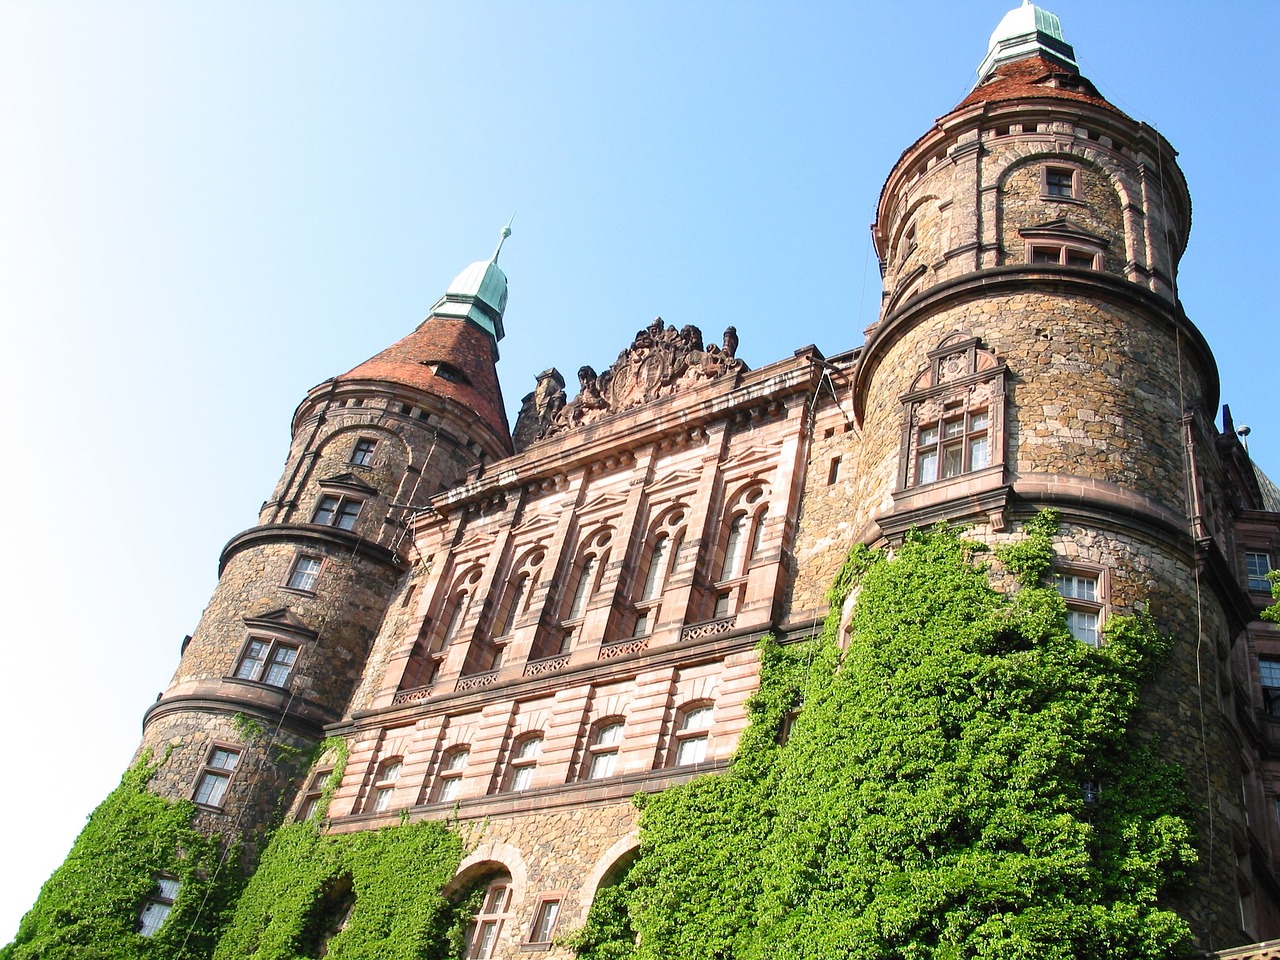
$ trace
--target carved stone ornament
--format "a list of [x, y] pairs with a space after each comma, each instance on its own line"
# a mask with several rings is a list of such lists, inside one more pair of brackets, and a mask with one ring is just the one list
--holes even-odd
[[736, 330], [731, 326], [725, 331], [723, 345], [704, 345], [701, 331], [690, 324], [678, 330], [659, 318], [636, 334], [633, 344], [621, 352], [613, 365], [599, 375], [588, 365], [578, 371], [580, 387], [577, 397], [558, 410], [539, 436], [548, 437], [720, 377], [747, 371], [746, 364], [735, 357], [738, 341]]

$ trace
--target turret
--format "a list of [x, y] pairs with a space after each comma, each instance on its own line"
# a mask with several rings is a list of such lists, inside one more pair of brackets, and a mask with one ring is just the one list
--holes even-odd
[[[909, 528], [943, 521], [966, 524], [975, 537], [997, 544], [1018, 533], [1023, 520], [1044, 507], [1062, 515], [1055, 576], [1081, 643], [1102, 644], [1108, 618], [1145, 608], [1177, 640], [1169, 667], [1152, 687], [1144, 734], [1184, 768], [1198, 810], [1239, 809], [1239, 794], [1216, 789], [1240, 776], [1230, 699], [1200, 687], [1196, 678], [1223, 677], [1232, 640], [1240, 627], [1238, 594], [1215, 536], [1222, 524], [1207, 511], [1219, 386], [1215, 361], [1176, 298], [1176, 269], [1190, 231], [1190, 198], [1173, 149], [1156, 130], [1119, 112], [1079, 70], [1056, 16], [1027, 3], [1005, 15], [991, 39], [972, 92], [907, 149], [886, 179], [872, 231], [883, 275], [882, 307], [858, 358], [851, 396], [861, 437], [852, 526], [868, 540], [892, 543]], [[1237, 935], [1239, 909], [1232, 892], [1248, 881], [1247, 859], [1232, 851], [1219, 821], [1201, 818], [1202, 865], [1185, 906], [1196, 929], [1219, 943]]]
[[369, 647], [408, 567], [403, 521], [431, 497], [512, 451], [495, 366], [508, 288], [494, 255], [463, 270], [413, 333], [351, 370], [312, 389], [293, 415], [291, 449], [276, 489], [262, 507], [258, 525], [234, 536], [221, 553], [218, 586], [184, 652], [171, 684], [145, 716], [143, 747], [167, 758], [151, 787], [162, 795], [194, 799], [201, 808], [200, 821], [208, 830], [251, 837], [269, 823], [301, 772], [297, 766], [323, 737], [324, 726], [339, 719], [363, 670]]

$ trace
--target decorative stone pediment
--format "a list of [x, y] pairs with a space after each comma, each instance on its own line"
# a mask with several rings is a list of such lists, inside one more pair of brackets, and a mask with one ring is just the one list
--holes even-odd
[[539, 434], [539, 438], [548, 437], [681, 391], [707, 381], [744, 372], [749, 368], [735, 356], [738, 340], [735, 328], [731, 326], [725, 332], [722, 345], [704, 345], [701, 332], [696, 326], [688, 325], [678, 330], [669, 326], [659, 317], [637, 334], [631, 346], [622, 351], [613, 365], [599, 375], [589, 365], [579, 369], [580, 392], [574, 400], [559, 407]]
[[265, 630], [275, 632], [281, 632], [310, 637], [314, 637], [318, 634], [287, 608], [279, 608], [258, 616], [244, 618], [244, 623], [251, 629]]
[[1018, 234], [1027, 239], [1053, 239], [1076, 242], [1104, 248], [1110, 245], [1108, 238], [1085, 229], [1066, 218], [1060, 218], [1020, 229]]
[[317, 483], [322, 488], [339, 488], [356, 492], [366, 495], [376, 495], [378, 490], [350, 472], [345, 472], [340, 474], [321, 479]]

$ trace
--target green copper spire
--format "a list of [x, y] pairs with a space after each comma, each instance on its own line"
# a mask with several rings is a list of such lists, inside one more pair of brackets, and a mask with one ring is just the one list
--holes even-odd
[[511, 234], [510, 221], [501, 231], [498, 245], [489, 261], [477, 261], [466, 268], [449, 285], [445, 294], [432, 308], [430, 316], [466, 319], [478, 325], [493, 338], [495, 344], [504, 337], [503, 319], [508, 293], [507, 277], [497, 265], [497, 259], [504, 241]]
[[1054, 14], [1031, 3], [1026, 0], [1021, 5], [1006, 13], [991, 36], [987, 53], [978, 69], [977, 84], [981, 84], [1000, 66], [1006, 63], [1038, 56], [1053, 61], [1075, 72], [1079, 72], [1073, 49], [1064, 39], [1059, 18]]

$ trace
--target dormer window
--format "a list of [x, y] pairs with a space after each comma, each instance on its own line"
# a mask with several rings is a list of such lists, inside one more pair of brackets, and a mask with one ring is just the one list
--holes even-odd
[[432, 370], [434, 374], [447, 382], [464, 385], [470, 385], [471, 381], [461, 369], [452, 363], [441, 360], [428, 360], [421, 363]]

